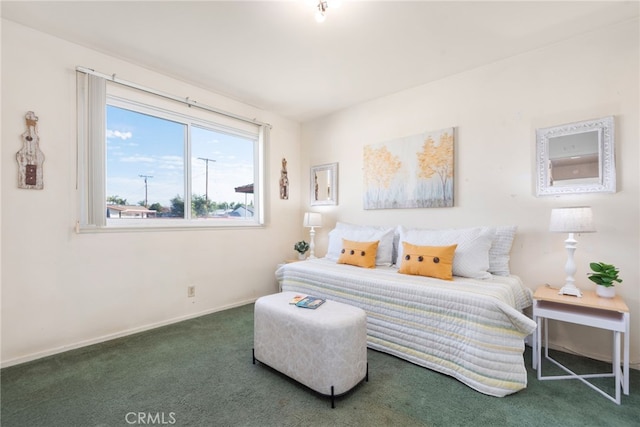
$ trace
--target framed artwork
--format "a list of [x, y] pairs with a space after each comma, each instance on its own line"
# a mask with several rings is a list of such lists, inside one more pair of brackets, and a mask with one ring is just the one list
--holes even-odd
[[334, 163], [326, 164], [311, 167], [310, 192], [310, 206], [331, 205], [338, 205], [338, 162]]
[[386, 142], [364, 146], [364, 192], [363, 199], [364, 209], [390, 209], [452, 207], [454, 198], [454, 127], [401, 138]]
[[537, 196], [603, 192], [608, 193], [616, 193], [616, 175], [614, 147], [615, 143], [615, 125], [613, 116], [555, 126], [536, 130], [536, 163], [537, 169], [536, 184]]

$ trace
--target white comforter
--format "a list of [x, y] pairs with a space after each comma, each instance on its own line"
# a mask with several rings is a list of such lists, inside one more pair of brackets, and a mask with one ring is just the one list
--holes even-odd
[[457, 277], [452, 281], [400, 274], [392, 267], [379, 267], [368, 269], [339, 264], [325, 259], [316, 259], [284, 265], [276, 271], [276, 276], [283, 290], [322, 297], [360, 307], [367, 312], [368, 347], [392, 354], [414, 363], [454, 377], [474, 389], [491, 396], [505, 396], [526, 387], [527, 376], [523, 358], [524, 338], [535, 330], [537, 324], [520, 312], [532, 303], [531, 291], [524, 287], [517, 276], [503, 277], [495, 276], [488, 280], [477, 280]]

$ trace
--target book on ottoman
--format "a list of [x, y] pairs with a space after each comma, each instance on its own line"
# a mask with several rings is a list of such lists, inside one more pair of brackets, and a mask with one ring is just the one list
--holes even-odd
[[307, 296], [296, 303], [296, 306], [304, 308], [315, 309], [324, 303], [325, 301], [324, 299], [311, 296]]

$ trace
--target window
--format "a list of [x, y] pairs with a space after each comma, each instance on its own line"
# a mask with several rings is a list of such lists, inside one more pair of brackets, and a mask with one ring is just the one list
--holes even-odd
[[79, 182], [82, 195], [80, 229], [148, 227], [251, 226], [263, 224], [262, 201], [262, 153], [267, 126], [227, 117], [202, 107], [197, 108], [165, 97], [113, 83], [78, 71], [79, 123]]

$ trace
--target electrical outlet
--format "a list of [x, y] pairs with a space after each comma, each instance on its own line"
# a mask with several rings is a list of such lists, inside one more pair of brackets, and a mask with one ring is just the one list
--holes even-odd
[[195, 297], [195, 286], [193, 285], [189, 286], [188, 287], [188, 291], [187, 293], [189, 298]]

